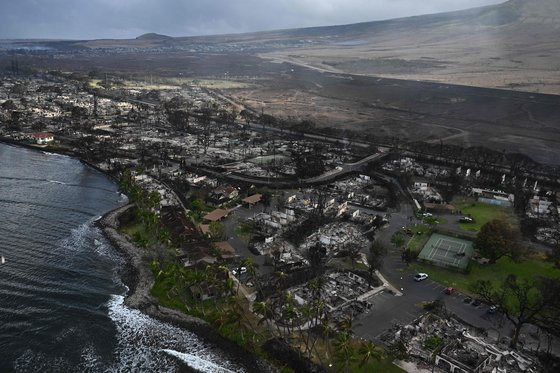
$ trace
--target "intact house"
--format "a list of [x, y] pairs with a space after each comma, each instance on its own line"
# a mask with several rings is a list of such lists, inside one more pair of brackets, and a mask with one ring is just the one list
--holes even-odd
[[229, 260], [234, 258], [238, 256], [237, 255], [236, 250], [232, 247], [230, 243], [226, 241], [221, 241], [223, 242], [215, 242], [214, 245], [215, 247], [219, 252], [222, 259]]
[[253, 208], [252, 207], [260, 202], [262, 198], [262, 195], [260, 194], [254, 194], [243, 199], [242, 201], [245, 206], [249, 208]]
[[211, 212], [205, 215], [203, 218], [204, 221], [212, 222], [216, 222], [221, 220], [228, 216], [230, 212], [230, 210], [218, 209], [216, 209]]
[[239, 191], [235, 188], [231, 186], [219, 186], [212, 191], [207, 199], [207, 203], [214, 206], [220, 206], [229, 202], [235, 198], [239, 196]]
[[514, 201], [514, 195], [506, 193], [502, 191], [496, 190], [491, 190], [479, 188], [472, 188], [471, 193], [474, 196], [478, 198], [478, 201], [489, 204], [504, 206], [509, 206], [513, 205]]
[[45, 145], [54, 141], [54, 135], [50, 133], [44, 132], [40, 132], [36, 133], [32, 133], [32, 138], [35, 140], [38, 145]]

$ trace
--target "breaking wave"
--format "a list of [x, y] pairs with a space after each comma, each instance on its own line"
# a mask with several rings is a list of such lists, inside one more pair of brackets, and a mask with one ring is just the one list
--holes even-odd
[[117, 372], [133, 370], [167, 372], [173, 372], [177, 370], [178, 360], [192, 368], [202, 372], [212, 373], [217, 372], [242, 372], [242, 369], [226, 361], [195, 335], [179, 328], [156, 320], [124, 305], [124, 296], [118, 295], [113, 295], [108, 304], [109, 316], [116, 326], [118, 342], [115, 352], [116, 360], [115, 365], [108, 371]]

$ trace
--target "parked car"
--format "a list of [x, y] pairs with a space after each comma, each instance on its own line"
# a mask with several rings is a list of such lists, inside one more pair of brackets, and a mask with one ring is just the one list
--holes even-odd
[[243, 274], [247, 272], [247, 268], [245, 267], [241, 267], [240, 269], [240, 273], [237, 272], [239, 272], [239, 268], [235, 269], [232, 270], [233, 275]]
[[418, 273], [414, 276], [414, 280], [417, 282], [423, 281], [424, 280], [428, 278], [428, 274], [424, 273]]
[[493, 305], [491, 305], [488, 310], [488, 313], [493, 314], [497, 312], [498, 310], [497, 306]]
[[444, 290], [445, 294], [450, 295], [454, 293], [454, 288], [452, 287], [448, 287]]
[[473, 306], [477, 307], [481, 305], [481, 301], [477, 299], [476, 298], [472, 304], [472, 306]]
[[469, 303], [473, 302], [472, 301], [472, 298], [470, 297], [466, 297], [463, 301], [468, 304]]

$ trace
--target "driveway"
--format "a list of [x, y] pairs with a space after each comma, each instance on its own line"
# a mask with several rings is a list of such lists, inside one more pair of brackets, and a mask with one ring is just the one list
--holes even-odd
[[235, 229], [239, 223], [246, 220], [263, 211], [264, 207], [261, 203], [250, 209], [240, 206], [234, 209], [230, 215], [222, 222], [224, 226], [224, 233], [228, 242], [229, 242], [236, 251], [239, 256], [246, 258], [251, 258], [256, 265], [257, 263], [259, 274], [270, 274], [273, 270], [273, 266], [264, 266], [265, 256], [253, 254], [248, 248], [247, 244], [235, 235]]

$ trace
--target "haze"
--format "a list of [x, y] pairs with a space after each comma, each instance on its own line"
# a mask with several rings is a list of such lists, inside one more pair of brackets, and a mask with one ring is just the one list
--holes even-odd
[[25, 38], [75, 39], [118, 38], [132, 38], [147, 32], [155, 32], [172, 36], [183, 36], [233, 33], [361, 22], [456, 10], [499, 3], [504, 0], [292, 0], [263, 1], [259, 0], [122, 0], [21, 0], [17, 1], [0, 0], [0, 39]]

